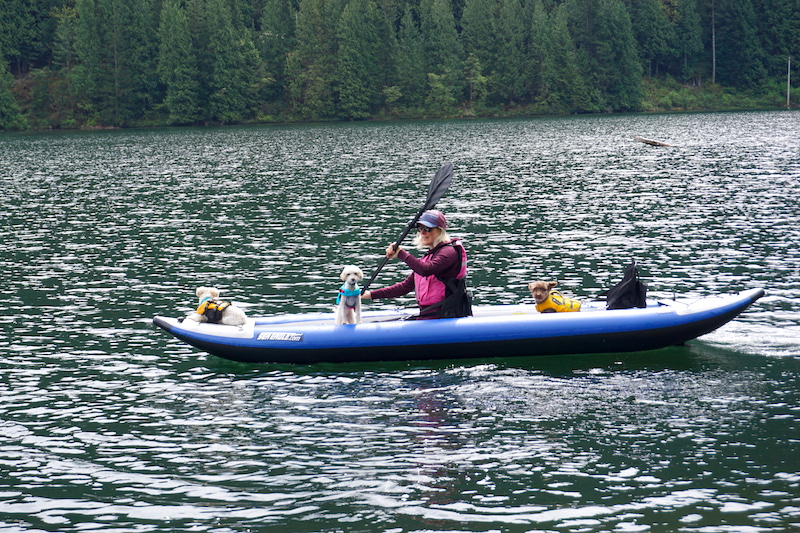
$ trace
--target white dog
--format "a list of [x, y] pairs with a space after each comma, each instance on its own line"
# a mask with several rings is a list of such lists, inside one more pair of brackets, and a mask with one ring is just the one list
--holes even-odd
[[340, 279], [345, 282], [339, 290], [339, 294], [336, 301], [337, 305], [336, 312], [335, 324], [357, 324], [361, 323], [361, 292], [358, 282], [363, 279], [363, 273], [361, 269], [355, 266], [349, 265], [344, 267], [340, 275]]
[[196, 290], [196, 294], [199, 300], [199, 307], [195, 312], [188, 315], [186, 319], [198, 322], [207, 322], [224, 324], [229, 325], [241, 325], [245, 324], [247, 319], [244, 311], [228, 302], [223, 301], [218, 299], [220, 293], [218, 289], [214, 287], [200, 287]]

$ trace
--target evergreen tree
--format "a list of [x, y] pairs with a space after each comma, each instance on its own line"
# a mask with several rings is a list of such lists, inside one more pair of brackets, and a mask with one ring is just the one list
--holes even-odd
[[682, 0], [677, 7], [675, 30], [673, 34], [674, 41], [670, 47], [675, 51], [674, 66], [672, 70], [680, 80], [689, 80], [698, 75], [698, 66], [703, 50], [702, 35], [699, 12], [697, 6], [697, 0]]
[[766, 72], [764, 65], [764, 54], [756, 30], [755, 12], [750, 0], [717, 0], [717, 68], [718, 82], [740, 88], [752, 88], [763, 82]]
[[412, 8], [407, 5], [401, 19], [399, 32], [393, 56], [394, 73], [392, 79], [392, 84], [399, 90], [398, 102], [409, 108], [419, 108], [424, 102], [427, 91], [427, 79], [425, 58], [420, 31], [414, 19]]
[[463, 50], [457, 34], [453, 13], [447, 0], [422, 0], [420, 10], [422, 43], [427, 65], [426, 69], [430, 91], [427, 98], [436, 113], [445, 114], [453, 111], [457, 102], [461, 99], [464, 87], [463, 74]]
[[151, 9], [143, 9], [151, 2], [143, 0], [76, 0], [75, 7], [79, 17], [75, 28], [77, 65], [74, 79], [77, 90], [86, 97], [83, 105], [91, 114], [91, 120], [110, 125], [125, 126], [135, 117], [145, 115], [147, 102], [155, 91], [157, 82], [154, 78], [156, 69], [155, 28]]
[[[102, 101], [108, 97], [108, 85], [106, 81], [106, 74], [109, 63], [106, 52], [108, 48], [104, 40], [106, 26], [102, 22], [105, 17], [99, 10], [98, 0], [75, 0], [75, 7], [77, 18], [75, 32], [76, 65], [73, 71], [74, 86], [77, 94], [81, 95], [78, 105], [82, 110], [91, 116], [96, 114], [98, 107], [102, 106]], [[91, 121], [98, 120], [97, 116], [92, 116]]]
[[471, 110], [480, 109], [484, 107], [488, 93], [488, 87], [489, 81], [487, 77], [483, 75], [483, 68], [478, 57], [474, 54], [469, 54], [466, 60], [465, 65], [466, 70], [465, 75], [467, 86], [467, 97]]
[[663, 63], [670, 58], [670, 45], [674, 40], [674, 28], [668, 17], [662, 0], [627, 0], [633, 31], [638, 47], [639, 54], [645, 67], [648, 77], [652, 77], [657, 72], [659, 63]]
[[641, 84], [642, 68], [637, 54], [636, 45], [629, 14], [620, 0], [600, 0], [598, 8], [596, 43], [596, 59], [601, 82], [600, 86], [605, 98], [612, 110], [633, 111], [640, 109], [643, 95]]
[[499, 13], [497, 21], [497, 36], [496, 57], [495, 61], [496, 71], [494, 78], [496, 85], [496, 91], [502, 99], [511, 105], [522, 100], [526, 90], [526, 73], [528, 64], [525, 52], [525, 44], [527, 32], [521, 4], [519, 0], [501, 0]]
[[76, 36], [78, 15], [75, 7], [63, 7], [53, 13], [56, 23], [54, 38], [52, 45], [53, 63], [59, 68], [65, 69], [67, 73], [75, 66], [77, 58], [76, 47]]
[[376, 6], [372, 0], [350, 0], [345, 7], [339, 22], [337, 35], [339, 44], [335, 61], [337, 68], [336, 86], [338, 90], [339, 116], [350, 119], [359, 119], [366, 118], [376, 109], [379, 102], [381, 81], [385, 78], [380, 60], [382, 43], [379, 33], [381, 18]]
[[77, 63], [77, 53], [76, 46], [78, 22], [77, 10], [73, 7], [64, 7], [54, 12], [56, 23], [53, 45], [53, 66], [57, 73], [52, 95], [55, 116], [52, 127], [75, 127], [78, 110], [78, 106], [81, 96], [75, 89], [73, 82], [73, 69]]
[[219, 123], [235, 123], [241, 121], [246, 115], [248, 107], [245, 61], [238, 43], [229, 8], [225, 0], [206, 0], [207, 19], [210, 25], [208, 57], [210, 58], [209, 95], [209, 111], [211, 119]]
[[268, 99], [278, 100], [283, 96], [285, 84], [286, 59], [288, 54], [295, 46], [295, 32], [294, 23], [296, 12], [291, 0], [266, 0], [261, 15], [260, 23], [261, 27], [259, 42], [261, 56], [264, 62], [267, 80], [264, 96]]
[[499, 9], [498, 0], [466, 0], [463, 10], [463, 14], [460, 22], [462, 27], [461, 36], [465, 55], [474, 56], [473, 67], [478, 64], [482, 67], [485, 74], [497, 69], [494, 63], [497, 47], [497, 20]]
[[54, 12], [58, 11], [65, 2], [61, 0], [1, 0], [0, 5], [0, 50], [4, 50], [6, 59], [11, 59], [11, 67], [13, 72], [19, 76], [34, 68], [40, 68], [46, 66], [51, 57], [51, 47], [55, 25]]
[[548, 60], [543, 73], [544, 85], [547, 89], [550, 102], [554, 105], [556, 110], [570, 112], [596, 111], [596, 99], [588, 90], [581, 73], [573, 41], [568, 31], [566, 9], [564, 5], [559, 5], [550, 13], [546, 43], [546, 56]]
[[201, 118], [200, 101], [200, 89], [198, 81], [198, 71], [186, 14], [179, 0], [165, 0], [162, 9], [159, 33], [160, 45], [158, 72], [166, 88], [164, 103], [169, 113], [168, 123], [173, 125], [192, 124], [199, 122]]
[[800, 64], [800, 3], [796, 0], [756, 0], [753, 2], [759, 24], [759, 32], [766, 57], [769, 73], [774, 76], [784, 77], [787, 69], [787, 56], [791, 56]]
[[130, 6], [130, 19], [126, 26], [126, 31], [123, 37], [126, 43], [127, 56], [126, 67], [129, 72], [128, 78], [130, 86], [125, 104], [128, 120], [146, 116], [152, 110], [156, 103], [163, 100], [162, 88], [157, 73], [159, 45], [158, 41], [159, 13], [157, 6], [161, 5], [161, 0], [125, 0]]
[[526, 75], [529, 93], [533, 101], [537, 103], [543, 109], [549, 108], [550, 88], [547, 83], [547, 72], [553, 68], [557, 58], [550, 56], [549, 40], [550, 36], [548, 15], [542, 0], [532, 0], [528, 5], [529, 10], [530, 28], [528, 32], [527, 51], [528, 67]]
[[575, 40], [579, 55], [578, 59], [585, 74], [584, 78], [589, 84], [589, 91], [597, 90], [602, 100], [602, 106], [611, 111], [628, 111], [640, 109], [643, 94], [641, 84], [642, 68], [638, 57], [629, 14], [620, 0], [570, 0], [569, 11], [571, 18], [571, 32]]
[[296, 21], [297, 46], [287, 57], [287, 68], [288, 88], [291, 110], [295, 117], [305, 119], [334, 117], [335, 109], [333, 87], [335, 76], [335, 68], [332, 59], [336, 55], [337, 43], [328, 20], [338, 20], [341, 14], [333, 0], [301, 0]]
[[[0, 130], [10, 130], [23, 129], [26, 123], [20, 113], [20, 109], [15, 99], [11, 90], [13, 85], [13, 77], [7, 68], [4, 61], [0, 66]], [[1, 59], [3, 54], [0, 54]]]

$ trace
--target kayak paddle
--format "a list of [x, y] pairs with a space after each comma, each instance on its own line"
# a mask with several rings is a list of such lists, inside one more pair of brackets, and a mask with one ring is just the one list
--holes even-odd
[[[451, 183], [453, 174], [453, 167], [452, 163], [446, 163], [435, 174], [429, 186], [427, 194], [426, 202], [416, 215], [413, 220], [409, 222], [406, 228], [393, 247], [397, 249], [408, 234], [416, 227], [416, 223], [424, 212], [433, 208], [438, 201], [447, 191]], [[388, 257], [384, 257], [381, 263], [368, 281], [362, 286], [361, 293], [363, 294], [374, 280], [378, 274], [388, 261]]]

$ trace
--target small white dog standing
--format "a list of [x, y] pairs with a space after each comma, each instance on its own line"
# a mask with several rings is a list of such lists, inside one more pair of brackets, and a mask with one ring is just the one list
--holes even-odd
[[335, 325], [346, 324], [361, 324], [361, 291], [358, 282], [363, 279], [363, 272], [358, 266], [349, 265], [344, 267], [340, 275], [340, 279], [345, 283], [340, 287], [336, 302], [337, 303]]
[[242, 325], [246, 323], [247, 319], [243, 310], [227, 302], [218, 299], [220, 293], [218, 289], [214, 287], [200, 287], [196, 290], [196, 294], [199, 300], [199, 306], [195, 312], [188, 315], [186, 319], [201, 323], [206, 322], [217, 323], [229, 325]]

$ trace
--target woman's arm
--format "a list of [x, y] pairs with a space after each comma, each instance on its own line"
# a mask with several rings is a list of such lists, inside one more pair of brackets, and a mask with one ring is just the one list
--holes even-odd
[[405, 280], [388, 287], [368, 291], [370, 299], [378, 299], [393, 298], [405, 295], [413, 291], [415, 287], [413, 274], [408, 276]]

